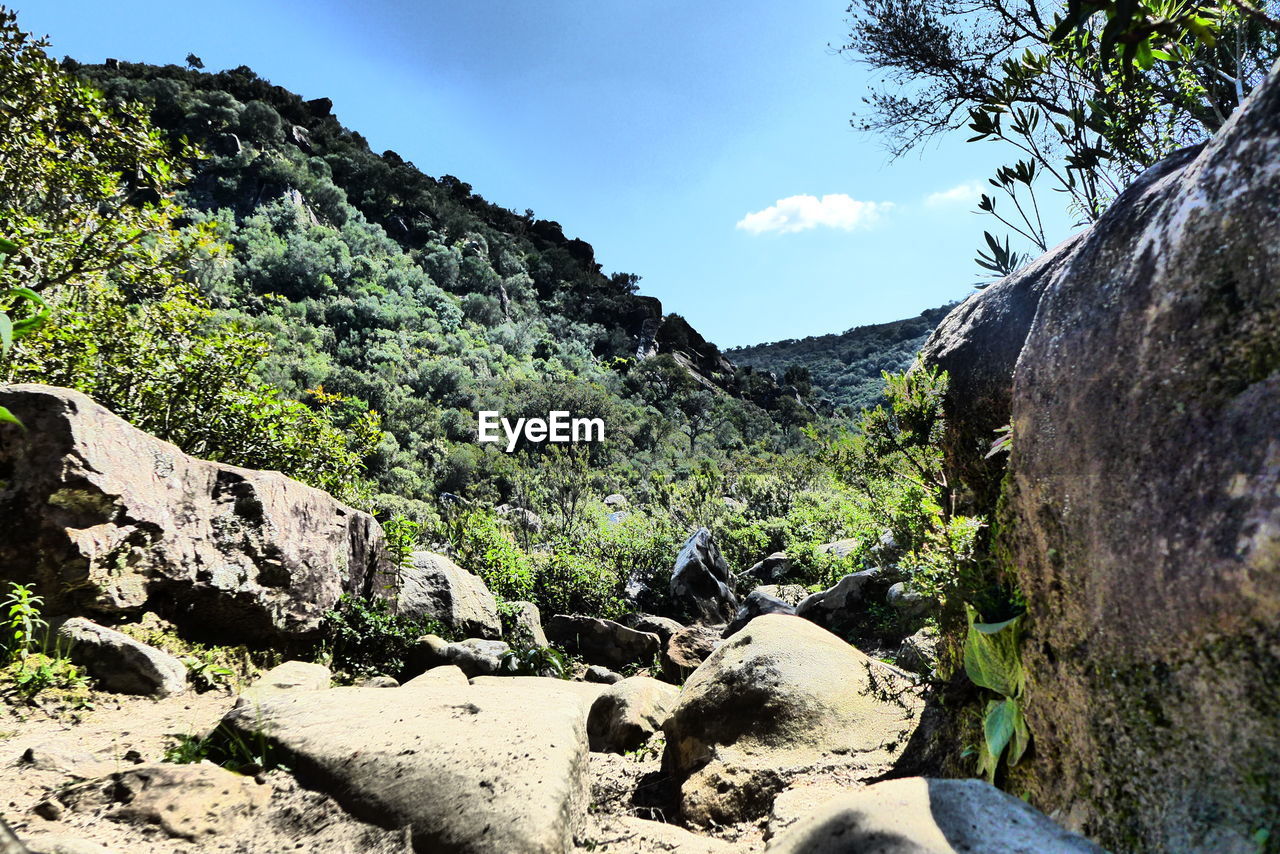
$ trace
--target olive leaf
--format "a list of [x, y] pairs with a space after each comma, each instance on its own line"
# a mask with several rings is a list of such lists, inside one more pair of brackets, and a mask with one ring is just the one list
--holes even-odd
[[1021, 696], [1024, 680], [1018, 649], [1019, 632], [1022, 615], [999, 623], [984, 623], [978, 621], [979, 614], [972, 606], [966, 605], [966, 614], [969, 628], [964, 648], [964, 662], [966, 673], [974, 683], [1009, 698], [1017, 698]]

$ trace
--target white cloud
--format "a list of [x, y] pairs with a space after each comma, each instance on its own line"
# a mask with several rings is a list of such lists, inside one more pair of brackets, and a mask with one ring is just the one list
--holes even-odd
[[925, 206], [932, 208], [946, 207], [955, 205], [976, 204], [983, 192], [983, 185], [976, 181], [970, 181], [951, 188], [947, 190], [933, 193], [926, 197]]
[[858, 201], [845, 194], [828, 194], [819, 198], [812, 195], [798, 195], [779, 200], [773, 205], [757, 212], [749, 213], [736, 224], [736, 228], [755, 234], [774, 232], [782, 234], [804, 231], [821, 226], [849, 231], [875, 224], [882, 214], [893, 207], [892, 203]]

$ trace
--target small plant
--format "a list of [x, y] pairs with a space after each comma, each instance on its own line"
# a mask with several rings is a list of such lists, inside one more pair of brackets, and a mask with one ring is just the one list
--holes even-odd
[[216, 650], [198, 649], [194, 653], [181, 659], [188, 671], [188, 679], [197, 692], [201, 693], [218, 688], [229, 687], [236, 674], [233, 669], [220, 662]]
[[258, 730], [246, 736], [223, 724], [206, 737], [189, 734], [172, 736], [173, 742], [164, 752], [163, 761], [175, 764], [196, 764], [207, 760], [237, 773], [251, 774], [278, 768], [288, 770], [279, 752], [263, 731]]
[[398, 572], [411, 564], [413, 551], [418, 547], [421, 535], [422, 527], [420, 523], [410, 519], [401, 514], [397, 514], [382, 524], [390, 558]]
[[511, 650], [504, 654], [500, 662], [500, 673], [511, 675], [530, 675], [563, 679], [567, 678], [570, 671], [569, 663], [565, 656], [553, 647], [539, 647], [535, 646], [517, 650]]
[[5, 616], [8, 629], [5, 640], [9, 660], [20, 659], [25, 660], [37, 641], [37, 633], [48, 628], [48, 624], [41, 616], [40, 609], [43, 604], [43, 598], [34, 594], [31, 585], [10, 583], [10, 591], [8, 596], [0, 606]]
[[1019, 649], [1021, 615], [998, 623], [980, 623], [978, 612], [967, 604], [968, 633], [964, 647], [964, 663], [966, 674], [974, 683], [995, 693], [998, 697], [988, 701], [983, 717], [983, 744], [979, 754], [978, 769], [992, 784], [1003, 757], [1010, 767], [1017, 765], [1029, 745], [1031, 737], [1021, 706], [1024, 678]]
[[666, 746], [665, 738], [660, 735], [649, 740], [634, 750], [625, 752], [624, 756], [635, 761], [640, 762], [661, 758]]
[[453, 635], [439, 623], [432, 620], [422, 620], [394, 613], [385, 600], [375, 598], [370, 600], [345, 595], [340, 599], [336, 609], [325, 614], [323, 625], [324, 641], [323, 653], [331, 657], [331, 666], [353, 677], [388, 675], [401, 679], [407, 669], [408, 657], [417, 640], [428, 633], [451, 639]]

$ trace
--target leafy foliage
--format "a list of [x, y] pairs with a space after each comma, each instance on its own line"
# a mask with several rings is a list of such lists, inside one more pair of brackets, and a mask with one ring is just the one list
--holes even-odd
[[322, 628], [325, 650], [331, 657], [331, 667], [354, 678], [378, 675], [388, 675], [402, 679], [409, 663], [410, 652], [419, 638], [427, 634], [450, 637], [449, 632], [436, 622], [416, 619], [394, 613], [387, 602], [380, 598], [364, 600], [357, 597], [343, 596], [335, 609], [325, 614]]

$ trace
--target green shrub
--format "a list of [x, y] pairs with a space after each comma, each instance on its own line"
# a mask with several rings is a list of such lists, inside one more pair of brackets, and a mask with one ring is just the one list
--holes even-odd
[[392, 613], [389, 603], [381, 599], [365, 600], [350, 596], [343, 596], [335, 609], [325, 614], [322, 631], [325, 651], [331, 656], [331, 668], [353, 677], [388, 675], [399, 679], [405, 676], [411, 651], [418, 639], [427, 634], [433, 634], [452, 640], [452, 634], [439, 623], [432, 620], [420, 620]]

